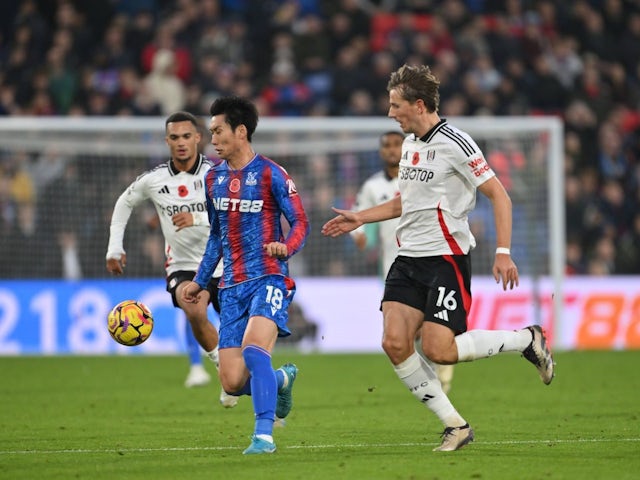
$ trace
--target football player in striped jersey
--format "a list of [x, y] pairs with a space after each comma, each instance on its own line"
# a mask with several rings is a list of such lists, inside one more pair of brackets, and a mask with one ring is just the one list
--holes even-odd
[[[243, 454], [266, 454], [274, 452], [276, 448], [272, 433], [275, 419], [286, 417], [292, 406], [292, 387], [297, 374], [297, 367], [289, 363], [274, 371], [271, 361], [271, 353], [278, 337], [290, 335], [288, 325], [288, 307], [295, 294], [295, 283], [289, 275], [288, 259], [302, 248], [309, 233], [309, 222], [293, 180], [280, 165], [254, 151], [251, 141], [258, 122], [258, 113], [254, 104], [242, 97], [219, 97], [211, 106], [211, 142], [217, 154], [223, 161], [209, 171], [205, 178], [207, 204], [211, 226], [206, 249], [195, 278], [183, 291], [185, 301], [197, 301], [221, 257], [224, 267], [219, 286], [221, 310], [220, 329], [220, 374], [223, 387], [230, 395], [252, 395], [255, 417], [254, 431], [251, 443]], [[289, 231], [285, 234], [282, 224], [283, 216], [289, 225]]]

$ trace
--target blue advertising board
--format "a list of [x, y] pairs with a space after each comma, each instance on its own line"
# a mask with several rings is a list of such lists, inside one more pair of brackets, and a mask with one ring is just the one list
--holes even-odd
[[[0, 281], [0, 355], [28, 355], [32, 354], [47, 355], [72, 354], [95, 355], [115, 353], [120, 354], [172, 354], [186, 351], [184, 336], [185, 317], [182, 311], [174, 307], [162, 279], [144, 280], [117, 279], [119, 280], [47, 281]], [[147, 305], [153, 313], [154, 327], [152, 336], [142, 345], [135, 347], [127, 347], [117, 344], [110, 336], [107, 330], [107, 315], [114, 305], [126, 299], [135, 299]], [[211, 308], [210, 318], [217, 324], [217, 318]]]

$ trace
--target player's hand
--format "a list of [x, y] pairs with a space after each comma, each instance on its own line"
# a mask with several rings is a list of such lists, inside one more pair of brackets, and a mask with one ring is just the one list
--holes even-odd
[[496, 256], [492, 271], [497, 284], [502, 281], [503, 290], [507, 290], [507, 285], [510, 290], [519, 285], [519, 277], [517, 268], [510, 255], [506, 254], [496, 254]]
[[278, 259], [283, 259], [287, 258], [288, 253], [288, 249], [285, 243], [277, 242], [269, 242], [271, 243], [264, 244], [263, 247], [267, 254], [271, 257], [280, 258]]
[[322, 228], [321, 233], [326, 236], [335, 237], [354, 230], [363, 224], [358, 218], [356, 212], [339, 209], [332, 207], [332, 210], [338, 214], [338, 215], [324, 224]]
[[182, 290], [182, 298], [185, 302], [190, 303], [198, 303], [199, 298], [199, 294], [202, 289], [197, 283], [193, 282], [188, 282]]
[[176, 231], [179, 231], [183, 229], [194, 225], [194, 220], [192, 212], [182, 212], [175, 214], [171, 217], [173, 225], [177, 227]]
[[119, 275], [123, 274], [124, 269], [126, 266], [127, 259], [126, 258], [126, 254], [122, 254], [119, 259], [115, 258], [110, 258], [106, 260], [106, 268], [108, 272], [115, 275]]

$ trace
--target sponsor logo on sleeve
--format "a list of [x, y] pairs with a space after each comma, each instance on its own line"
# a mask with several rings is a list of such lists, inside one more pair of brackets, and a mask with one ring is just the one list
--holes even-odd
[[474, 174], [477, 178], [490, 169], [490, 168], [483, 156], [469, 160], [468, 165]]

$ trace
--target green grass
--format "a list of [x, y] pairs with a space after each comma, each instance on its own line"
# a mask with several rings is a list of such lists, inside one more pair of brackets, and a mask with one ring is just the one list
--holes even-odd
[[294, 406], [286, 427], [275, 429], [278, 451], [272, 455], [243, 457], [254, 424], [250, 399], [244, 396], [236, 409], [226, 410], [217, 404], [218, 384], [199, 389], [184, 389], [185, 357], [0, 357], [0, 479], [109, 479], [418, 479], [640, 479], [640, 434], [638, 396], [640, 389], [640, 351], [614, 352], [569, 352], [556, 354], [557, 376], [551, 386], [542, 385], [532, 365], [513, 354], [457, 366], [450, 398], [476, 431], [476, 441], [458, 452], [432, 452], [442, 427], [433, 414], [413, 398], [400, 383], [384, 355], [303, 355], [278, 351], [273, 364], [293, 360], [301, 368], [294, 392]]

